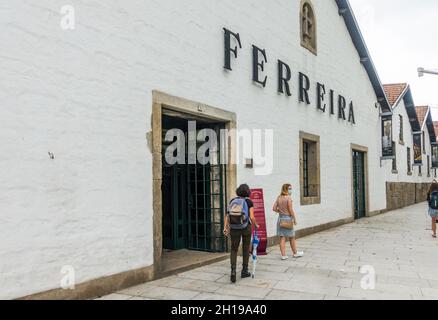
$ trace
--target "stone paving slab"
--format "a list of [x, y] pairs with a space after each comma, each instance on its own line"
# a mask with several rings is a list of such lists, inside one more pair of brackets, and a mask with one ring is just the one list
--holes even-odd
[[160, 287], [155, 286], [150, 283], [145, 283], [147, 284], [144, 284], [129, 288], [118, 292], [119, 294], [128, 295], [133, 296], [131, 297], [137, 296], [141, 296], [146, 293], [148, 292], [156, 289]]
[[336, 282], [319, 282], [319, 277], [316, 281], [309, 282], [291, 281], [286, 281], [280, 282], [273, 288], [275, 289], [286, 290], [296, 292], [308, 293], [326, 295], [326, 294], [336, 296], [339, 294], [340, 287], [336, 286]]
[[258, 288], [254, 287], [246, 286], [242, 284], [233, 284], [227, 283], [229, 284], [224, 284], [216, 293], [220, 294], [231, 295], [235, 295], [241, 297], [246, 297], [256, 299], [261, 299], [265, 298], [272, 289], [262, 288]]
[[222, 285], [218, 282], [214, 282], [202, 280], [198, 280], [188, 279], [181, 278], [180, 280], [170, 285], [169, 287], [174, 288], [192, 290], [202, 292], [213, 293], [220, 289]]
[[[245, 286], [261, 288], [266, 288], [264, 289], [270, 288], [272, 289], [279, 281], [280, 280], [270, 279], [261, 279], [258, 275], [257, 278], [253, 279], [249, 278], [243, 279], [239, 282], [239, 284]], [[230, 279], [229, 275], [225, 275], [220, 279], [217, 282], [225, 284], [229, 284], [230, 280]], [[284, 279], [281, 281], [287, 281], [291, 279], [289, 279]]]
[[[390, 293], [399, 294], [414, 295], [421, 296], [422, 292], [419, 286], [414, 286], [395, 284], [391, 284], [385, 283], [378, 281], [376, 281], [375, 291], [381, 293]], [[355, 289], [361, 289], [361, 286], [360, 281], [353, 281], [352, 288]]]
[[164, 287], [153, 287], [149, 289], [142, 292], [138, 296], [155, 299], [162, 300], [190, 300], [196, 297], [201, 292], [192, 290], [185, 290], [176, 288]]
[[325, 296], [324, 294], [316, 294], [300, 292], [296, 292], [283, 290], [273, 289], [266, 297], [267, 300], [323, 300]]
[[398, 293], [386, 292], [386, 293], [373, 290], [366, 290], [354, 288], [341, 288], [338, 297], [343, 298], [351, 298], [355, 300], [411, 300], [412, 296], [409, 294], [402, 294]]
[[196, 299], [194, 300], [210, 300], [215, 301], [219, 300], [228, 301], [250, 300], [252, 300], [248, 297], [244, 297], [238, 296], [228, 295], [213, 293], [202, 293], [194, 298]]
[[318, 276], [323, 276], [328, 277], [332, 271], [333, 270], [324, 269], [320, 269], [307, 267], [307, 268], [292, 267], [287, 270], [287, 272], [292, 274], [291, 279], [294, 275], [298, 274], [299, 275], [308, 275], [317, 277]]
[[[123, 300], [133, 299], [206, 300], [242, 300], [246, 299], [289, 300], [352, 300], [356, 299], [387, 300], [411, 299], [416, 300], [438, 300], [438, 240], [431, 237], [430, 222], [426, 217], [427, 203], [417, 205], [370, 218], [366, 218], [353, 223], [302, 238], [298, 240], [299, 248], [305, 251], [304, 258], [281, 261], [278, 247], [268, 248], [268, 256], [260, 256], [255, 279], [241, 279], [238, 272], [237, 284], [229, 284], [229, 261], [223, 261], [173, 276], [123, 290], [101, 298]], [[375, 289], [366, 290], [361, 286], [365, 275], [359, 272], [365, 265], [375, 268]], [[237, 266], [241, 265], [240, 257]], [[287, 254], [291, 255], [290, 247]]]
[[128, 300], [136, 300], [147, 301], [156, 300], [158, 299], [147, 298], [145, 297], [135, 296], [133, 297], [132, 297]]
[[131, 295], [120, 294], [118, 293], [115, 293], [108, 295], [101, 298], [95, 300], [129, 300], [133, 298]]
[[221, 273], [200, 272], [198, 271], [190, 271], [180, 274], [179, 273], [179, 277], [190, 279], [199, 280], [209, 281], [213, 281], [213, 282], [223, 277], [223, 274]]
[[432, 287], [431, 284], [430, 280], [417, 278], [402, 277], [378, 275], [376, 281], [376, 283], [392, 284], [397, 284], [406, 286], [417, 287], [415, 286], [422, 287]]
[[434, 288], [421, 288], [422, 296], [430, 298], [438, 299], [438, 289]]

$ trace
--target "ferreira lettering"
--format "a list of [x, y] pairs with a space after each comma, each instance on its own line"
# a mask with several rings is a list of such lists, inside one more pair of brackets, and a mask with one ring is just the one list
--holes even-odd
[[[317, 111], [323, 113], [327, 113], [331, 116], [337, 117], [339, 121], [344, 121], [354, 125], [356, 121], [354, 110], [354, 104], [352, 100], [348, 100], [341, 94], [335, 94], [334, 90], [327, 88], [325, 84], [321, 82], [312, 83], [308, 76], [302, 72], [298, 72], [296, 89], [299, 102], [308, 105], [314, 104]], [[253, 83], [257, 84], [260, 88], [265, 88], [269, 80], [268, 75], [264, 74], [266, 64], [268, 64], [268, 55], [266, 50], [252, 44], [252, 55], [253, 59], [252, 64], [252, 77]], [[225, 57], [224, 66], [225, 70], [232, 71], [231, 66], [232, 55], [237, 61], [239, 49], [242, 49], [242, 40], [240, 34], [236, 33], [224, 28]], [[293, 88], [292, 79], [293, 79], [291, 67], [285, 62], [281, 60], [277, 60], [277, 92], [288, 97], [292, 96], [291, 88]]]

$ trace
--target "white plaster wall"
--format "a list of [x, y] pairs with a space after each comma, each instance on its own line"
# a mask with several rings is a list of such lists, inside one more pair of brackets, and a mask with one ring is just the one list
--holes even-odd
[[[393, 108], [393, 138], [396, 143], [397, 165], [397, 173], [393, 173], [392, 168], [392, 160], [386, 160], [382, 162], [385, 169], [386, 181], [391, 182], [427, 183], [431, 183], [434, 173], [432, 169], [429, 177], [427, 174], [427, 156], [431, 157], [431, 151], [430, 136], [424, 121], [422, 125], [422, 131], [425, 132], [425, 138], [426, 154], [423, 154], [422, 174], [419, 176], [419, 166], [413, 166], [413, 133], [403, 99]], [[399, 143], [399, 132], [400, 128], [399, 123], [399, 115], [403, 116], [404, 126], [403, 125], [404, 133], [404, 145]], [[412, 175], [408, 175], [407, 170], [407, 150], [408, 146], [411, 150]]]
[[[415, 183], [419, 182], [418, 172], [415, 171], [419, 169], [413, 165], [413, 156], [414, 158], [412, 128], [410, 124], [408, 115], [406, 111], [404, 100], [402, 99], [397, 106], [394, 107], [393, 112], [393, 121], [392, 125], [393, 135], [393, 139], [395, 142], [396, 151], [397, 159], [396, 157], [397, 165], [397, 173], [393, 173], [392, 166], [392, 160], [383, 160], [386, 174], [386, 180], [389, 182], [408, 182]], [[408, 146], [411, 150], [411, 161], [412, 175], [407, 175], [407, 150]], [[403, 118], [403, 125], [404, 133], [403, 131], [404, 145], [399, 143], [399, 131], [400, 133], [399, 118], [400, 114]]]
[[[61, 31], [59, 10], [65, 1], [2, 1], [0, 5], [1, 42], [5, 44], [0, 55], [0, 103], [1, 107], [0, 128], [0, 218], [0, 298], [13, 298], [59, 287], [62, 276], [61, 268], [66, 265], [74, 266], [77, 283], [96, 278], [146, 266], [152, 264], [152, 204], [151, 157], [144, 134], [150, 129], [150, 119], [147, 115], [152, 95], [147, 86], [149, 75], [145, 67], [139, 66], [148, 54], [137, 40], [133, 19], [138, 9], [147, 11], [146, 2], [138, 8], [139, 1], [128, 4], [129, 15], [117, 2], [85, 1], [72, 1], [77, 10], [77, 29], [73, 32]], [[54, 154], [54, 161], [49, 158], [48, 151]]]
[[[422, 127], [422, 131], [425, 132], [425, 148], [426, 153], [424, 154], [423, 152], [423, 159], [422, 178], [422, 182], [425, 183], [431, 183], [433, 179], [433, 173], [431, 167], [432, 156], [431, 155], [431, 141], [428, 129], [427, 128], [426, 123], [425, 121]], [[428, 163], [427, 159], [429, 156], [429, 164], [430, 170], [428, 173]]]
[[[149, 0], [106, 1], [76, 0], [68, 2], [76, 8], [76, 31], [63, 31], [60, 27], [60, 8], [66, 2], [55, 0], [17, 0], [0, 3], [1, 42], [7, 44], [0, 55], [0, 97], [2, 112], [0, 119], [0, 178], [1, 239], [0, 244], [0, 298], [12, 298], [59, 287], [62, 265], [75, 266], [77, 282], [151, 265], [153, 261], [152, 214], [152, 161], [145, 134], [150, 131], [152, 89], [236, 112], [239, 128], [256, 129], [275, 129], [274, 170], [270, 176], [255, 177], [251, 170], [238, 167], [239, 182], [264, 188], [269, 236], [275, 234], [275, 218], [269, 210], [283, 183], [290, 182], [295, 186], [294, 198], [300, 229], [352, 216], [351, 165], [351, 142], [368, 147], [370, 211], [386, 208], [384, 168], [380, 168], [380, 121], [374, 92], [334, 0], [313, 0], [318, 20], [318, 57], [299, 46], [299, 1], [261, 1]], [[321, 136], [321, 183], [322, 205], [299, 207], [299, 130]], [[357, 125], [353, 125], [316, 111], [316, 81], [354, 101]], [[251, 82], [251, 44], [267, 49], [268, 61], [266, 72], [269, 78], [267, 87], [262, 89]], [[232, 61], [233, 72], [223, 71], [223, 26], [240, 33], [243, 46], [238, 59]], [[277, 58], [287, 62], [293, 70], [292, 98], [276, 94]], [[311, 106], [298, 103], [297, 71], [305, 72], [311, 80]], [[56, 157], [50, 160], [48, 152]]]

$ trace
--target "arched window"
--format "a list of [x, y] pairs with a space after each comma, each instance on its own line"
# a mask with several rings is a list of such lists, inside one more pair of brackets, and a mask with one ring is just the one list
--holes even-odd
[[316, 55], [317, 53], [317, 26], [315, 12], [311, 3], [309, 0], [302, 0], [301, 4], [300, 15], [301, 37], [301, 45]]

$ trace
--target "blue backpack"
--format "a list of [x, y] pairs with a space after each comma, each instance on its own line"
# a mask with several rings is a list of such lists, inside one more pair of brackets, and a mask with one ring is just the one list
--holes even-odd
[[234, 198], [230, 203], [228, 207], [228, 211], [227, 211], [229, 219], [230, 225], [231, 230], [243, 230], [247, 228], [249, 223], [249, 211], [247, 203], [245, 198]]
[[435, 191], [431, 193], [430, 197], [429, 206], [431, 209], [438, 210], [438, 191]]

